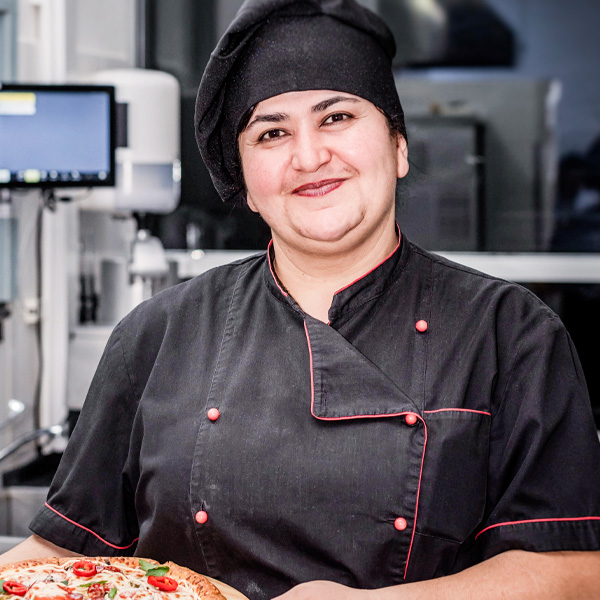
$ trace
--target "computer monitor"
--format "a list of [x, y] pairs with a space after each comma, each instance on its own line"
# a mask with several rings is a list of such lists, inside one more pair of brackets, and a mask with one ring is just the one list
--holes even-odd
[[50, 85], [0, 84], [0, 187], [21, 188], [46, 188], [115, 186], [115, 157], [116, 135], [115, 90], [113, 86], [88, 85]]

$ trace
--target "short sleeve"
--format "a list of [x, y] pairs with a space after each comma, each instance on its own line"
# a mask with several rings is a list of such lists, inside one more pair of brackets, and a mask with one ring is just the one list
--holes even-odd
[[138, 523], [134, 506], [135, 474], [131, 435], [137, 404], [137, 397], [125, 362], [123, 344], [123, 328], [121, 323], [111, 335], [94, 377], [80, 416], [50, 488], [46, 503], [30, 524], [31, 530], [45, 539], [61, 547], [86, 555], [126, 555], [134, 552], [138, 535]]
[[472, 550], [481, 561], [509, 549], [537, 551], [600, 550], [600, 446], [592, 415], [584, 378], [572, 341], [557, 316], [545, 309], [541, 314], [525, 319], [521, 331], [513, 337], [510, 368], [505, 379], [500, 378], [497, 393], [497, 404], [493, 413], [490, 439], [486, 518], [474, 536]]

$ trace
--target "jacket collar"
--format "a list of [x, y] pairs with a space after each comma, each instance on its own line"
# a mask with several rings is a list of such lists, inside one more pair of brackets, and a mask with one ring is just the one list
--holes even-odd
[[[391, 285], [395, 282], [400, 275], [408, 258], [408, 246], [396, 224], [398, 239], [398, 244], [391, 254], [375, 267], [354, 281], [337, 291], [334, 296], [328, 314], [330, 324], [341, 316], [378, 297]], [[267, 252], [265, 274], [265, 280], [270, 292], [280, 300], [290, 304], [298, 313], [305, 314], [277, 277], [273, 267], [274, 261], [274, 248], [271, 240]]]
[[419, 410], [415, 401], [393, 382], [384, 372], [334, 329], [306, 314], [304, 324], [310, 361], [311, 399], [311, 412], [314, 417], [324, 420], [340, 420], [352, 418], [396, 417], [411, 413], [418, 414]]

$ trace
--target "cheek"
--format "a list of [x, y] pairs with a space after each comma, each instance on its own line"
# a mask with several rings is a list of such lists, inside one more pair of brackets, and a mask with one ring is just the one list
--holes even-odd
[[365, 143], [355, 146], [358, 150], [354, 150], [350, 153], [346, 153], [346, 159], [348, 163], [353, 165], [356, 169], [366, 176], [362, 181], [371, 186], [387, 186], [391, 180], [395, 184], [397, 168], [396, 163], [396, 155], [394, 149], [385, 142], [379, 143]]
[[248, 193], [257, 199], [262, 197], [271, 195], [275, 193], [280, 189], [281, 169], [275, 157], [263, 156], [255, 156], [248, 156], [242, 160], [242, 165], [244, 177]]
[[352, 139], [346, 141], [340, 150], [346, 161], [364, 172], [376, 174], [379, 178], [382, 173], [393, 170], [393, 176], [395, 180], [396, 166], [396, 143], [390, 136], [386, 123], [377, 128], [360, 127]]

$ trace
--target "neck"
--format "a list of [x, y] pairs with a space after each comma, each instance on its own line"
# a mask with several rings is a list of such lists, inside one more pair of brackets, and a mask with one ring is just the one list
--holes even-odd
[[306, 313], [324, 322], [328, 322], [328, 313], [335, 293], [363, 276], [385, 260], [394, 250], [399, 243], [395, 223], [375, 235], [371, 235], [364, 243], [353, 247], [348, 251], [328, 255], [303, 252], [284, 243], [274, 235], [273, 239], [274, 259], [273, 266], [278, 278], [295, 300]]

